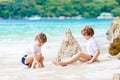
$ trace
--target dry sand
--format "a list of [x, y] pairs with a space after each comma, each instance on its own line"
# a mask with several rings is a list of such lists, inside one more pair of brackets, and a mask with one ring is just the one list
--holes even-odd
[[64, 67], [56, 66], [52, 64], [52, 61], [55, 60], [56, 54], [59, 48], [59, 46], [55, 46], [55, 44], [50, 45], [52, 44], [47, 45], [43, 46], [46, 48], [43, 48], [43, 52], [45, 52], [44, 56], [45, 55], [47, 55], [44, 63], [45, 64], [45, 68], [29, 69], [20, 62], [20, 60], [23, 55], [23, 50], [26, 45], [20, 44], [18, 45], [15, 44], [11, 45], [4, 45], [0, 46], [0, 80], [112, 80], [113, 74], [116, 73], [120, 73], [120, 61], [114, 58], [115, 57], [111, 57], [107, 54], [107, 50], [106, 46], [102, 46], [101, 49], [101, 54], [99, 58], [95, 63], [91, 64], [80, 63], [79, 61]]

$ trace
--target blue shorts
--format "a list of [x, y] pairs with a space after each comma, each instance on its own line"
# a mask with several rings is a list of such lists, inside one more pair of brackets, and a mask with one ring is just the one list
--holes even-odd
[[25, 64], [25, 60], [28, 55], [24, 55], [21, 59], [21, 62], [26, 65], [29, 65], [29, 63], [27, 64]]

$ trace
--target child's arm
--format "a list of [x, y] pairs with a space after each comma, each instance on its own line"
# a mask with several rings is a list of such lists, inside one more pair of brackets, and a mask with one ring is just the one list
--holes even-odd
[[92, 57], [92, 59], [87, 62], [89, 64], [94, 62], [98, 57], [100, 53], [100, 50], [98, 49], [95, 54], [96, 55]]
[[36, 64], [35, 60], [34, 59], [31, 67], [33, 69], [34, 69]]
[[35, 68], [36, 63], [39, 67], [40, 65], [40, 63], [37, 57], [37, 54], [36, 53], [32, 53], [33, 58], [33, 62], [31, 68]]

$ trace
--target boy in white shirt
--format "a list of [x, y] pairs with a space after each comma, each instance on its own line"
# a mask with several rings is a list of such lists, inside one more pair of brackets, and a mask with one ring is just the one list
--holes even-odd
[[43, 33], [39, 33], [37, 36], [36, 34], [35, 41], [29, 45], [25, 51], [25, 54], [27, 54], [23, 56], [21, 60], [21, 62], [31, 68], [35, 68], [36, 64], [37, 65], [40, 67], [44, 67], [43, 60], [44, 62], [44, 57], [42, 55], [41, 51], [41, 47], [46, 41], [47, 43], [47, 38], [45, 34]]
[[73, 63], [78, 60], [81, 62], [85, 62], [89, 64], [93, 63], [98, 57], [100, 53], [100, 50], [98, 45], [96, 41], [93, 36], [94, 35], [94, 31], [93, 28], [89, 27], [91, 26], [85, 25], [81, 31], [81, 33], [83, 36], [87, 41], [87, 46], [86, 44], [87, 52], [88, 53], [82, 53], [84, 52], [78, 53], [70, 58], [69, 60], [63, 61], [55, 61], [52, 63], [56, 65], [67, 66], [65, 65]]

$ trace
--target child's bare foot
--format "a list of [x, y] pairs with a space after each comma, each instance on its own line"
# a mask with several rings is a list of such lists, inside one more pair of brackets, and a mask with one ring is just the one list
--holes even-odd
[[41, 67], [44, 68], [44, 65], [42, 61], [41, 63]]
[[32, 64], [29, 63], [27, 67], [27, 68], [31, 68]]
[[62, 66], [66, 66], [68, 65], [63, 62], [59, 62], [60, 65]]
[[32, 67], [28, 65], [27, 68], [31, 68]]
[[52, 63], [57, 66], [59, 66], [61, 65], [57, 62], [59, 61], [53, 61]]

